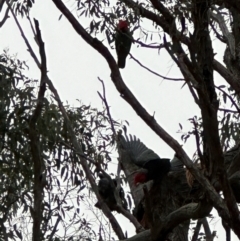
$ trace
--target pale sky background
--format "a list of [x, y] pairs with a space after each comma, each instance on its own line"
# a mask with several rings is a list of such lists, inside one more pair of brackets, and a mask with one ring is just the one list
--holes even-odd
[[[102, 86], [96, 77], [100, 77], [105, 83], [108, 103], [111, 107], [111, 113], [114, 119], [119, 120], [126, 120], [131, 124], [128, 128], [128, 132], [137, 136], [150, 148], [156, 152], [162, 157], [172, 158], [174, 153], [136, 114], [134, 110], [121, 98], [110, 78], [110, 73], [109, 68], [105, 60], [80, 37], [64, 17], [59, 21], [60, 12], [51, 1], [37, 1], [31, 12], [31, 17], [36, 18], [39, 22], [43, 40], [45, 43], [49, 76], [59, 93], [62, 100], [72, 105], [78, 106], [77, 98], [85, 104], [91, 104], [92, 107], [102, 108], [102, 103], [96, 91], [102, 92]], [[122, 77], [126, 84], [135, 95], [150, 114], [155, 113], [155, 117], [159, 124], [170, 134], [181, 143], [181, 134], [176, 133], [179, 129], [179, 122], [183, 127], [183, 131], [188, 131], [191, 127], [187, 119], [200, 113], [189, 92], [187, 86], [182, 89], [183, 82], [176, 82], [162, 79], [150, 73], [146, 70], [142, 68], [133, 60], [128, 57], [125, 69], [121, 70]], [[28, 52], [26, 50], [26, 46], [11, 16], [0, 30], [0, 44], [1, 50], [9, 47], [11, 55], [17, 53], [17, 57], [22, 60], [26, 60], [30, 68], [30, 72], [29, 76], [39, 79], [40, 73]], [[138, 47], [135, 43], [131, 49], [131, 54], [146, 66], [162, 75], [167, 75], [167, 77], [182, 78], [178, 69], [170, 58], [167, 53], [161, 50], [160, 54], [155, 50]], [[38, 55], [38, 50], [28, 23], [19, 17], [23, 29]], [[216, 54], [215, 58], [222, 62], [224, 49], [217, 41], [213, 41], [215, 51]], [[195, 140], [189, 141], [184, 146], [185, 151], [191, 156], [195, 150]], [[220, 234], [218, 229], [218, 240], [225, 240], [225, 232]], [[88, 20], [80, 18], [80, 23], [85, 27], [87, 27]], [[152, 30], [152, 26], [150, 22], [144, 22], [147, 29]], [[217, 86], [222, 82], [219, 76], [215, 76]], [[75, 12], [75, 6], [67, 2], [73, 12]], [[110, 51], [116, 58], [115, 48]], [[221, 229], [221, 223], [219, 220], [216, 225]], [[129, 224], [125, 222], [125, 228], [127, 229]], [[134, 38], [140, 37], [135, 33]], [[233, 241], [239, 239], [231, 237]], [[104, 44], [109, 47], [106, 40]], [[3, 13], [0, 14], [2, 20]]]

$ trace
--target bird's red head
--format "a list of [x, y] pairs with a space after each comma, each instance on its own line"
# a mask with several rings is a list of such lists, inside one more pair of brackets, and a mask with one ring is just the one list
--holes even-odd
[[127, 30], [128, 28], [128, 22], [125, 20], [119, 20], [119, 22], [117, 26], [118, 29], [121, 30]]
[[136, 174], [134, 178], [134, 183], [135, 187], [138, 183], [144, 183], [148, 181], [147, 178], [147, 174], [143, 172], [140, 172]]

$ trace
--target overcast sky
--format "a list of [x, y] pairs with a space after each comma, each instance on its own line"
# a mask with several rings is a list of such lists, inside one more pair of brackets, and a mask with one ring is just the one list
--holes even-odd
[[[40, 27], [45, 44], [47, 59], [47, 64], [50, 77], [58, 91], [62, 100], [74, 106], [79, 105], [76, 99], [80, 100], [85, 104], [91, 104], [92, 107], [102, 107], [97, 91], [102, 91], [102, 87], [98, 79], [99, 76], [105, 83], [108, 102], [111, 107], [111, 112], [114, 119], [119, 120], [127, 120], [130, 124], [129, 132], [140, 138], [145, 144], [156, 152], [162, 157], [172, 157], [174, 153], [136, 114], [134, 110], [122, 99], [111, 81], [109, 68], [105, 60], [93, 49], [84, 42], [64, 17], [59, 21], [58, 19], [60, 15], [59, 11], [51, 1], [37, 1], [31, 12], [31, 16], [39, 20]], [[183, 130], [187, 131], [191, 128], [188, 119], [200, 113], [189, 92], [187, 86], [181, 88], [184, 82], [179, 82], [164, 80], [150, 73], [146, 70], [140, 67], [134, 60], [127, 58], [126, 67], [121, 72], [124, 81], [140, 102], [150, 114], [154, 114], [157, 121], [165, 130], [181, 143], [181, 134], [176, 133], [179, 129], [179, 123], [183, 124]], [[159, 53], [155, 50], [142, 48], [134, 44], [131, 49], [131, 54], [146, 66], [162, 75], [175, 78], [182, 78], [181, 74], [173, 62], [163, 50]], [[26, 60], [30, 67], [30, 76], [34, 77], [39, 79], [40, 73], [26, 50], [25, 44], [12, 18], [12, 16], [0, 30], [0, 45], [1, 49], [9, 47], [11, 55], [17, 53], [17, 57], [22, 60]], [[33, 39], [29, 24], [25, 20], [20, 20], [24, 31], [37, 53], [38, 49]], [[216, 55], [216, 59], [222, 62], [224, 48], [217, 43], [217, 41], [213, 41]], [[184, 146], [185, 151], [191, 156], [195, 150], [195, 141], [188, 141]], [[81, 19], [80, 23], [85, 27], [87, 27], [88, 20]], [[146, 29], [152, 30], [151, 23], [145, 22]], [[217, 84], [221, 82], [220, 76], [216, 76]], [[110, 51], [116, 58], [115, 48]], [[75, 7], [69, 3], [73, 12]], [[137, 32], [134, 36], [135, 39], [139, 37]], [[217, 239], [222, 241], [222, 236]], [[103, 42], [108, 46], [107, 41]], [[101, 40], [104, 40], [103, 35]]]

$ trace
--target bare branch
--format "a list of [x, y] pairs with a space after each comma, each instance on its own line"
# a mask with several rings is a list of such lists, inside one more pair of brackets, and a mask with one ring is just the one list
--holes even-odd
[[213, 23], [213, 20], [212, 22], [211, 20], [210, 25], [214, 32], [217, 38], [222, 42], [226, 44], [226, 40], [225, 40], [224, 36], [221, 35], [215, 27]]
[[214, 59], [213, 61], [213, 65], [214, 69], [215, 70], [223, 77], [236, 92], [239, 96], [240, 92], [240, 79], [235, 76], [228, 71], [221, 63]]
[[0, 13], [4, 4], [5, 0], [0, 0]]
[[116, 137], [116, 133], [113, 122], [112, 117], [111, 115], [109, 106], [107, 102], [106, 95], [105, 86], [103, 80], [101, 80], [98, 76], [98, 80], [102, 83], [103, 91], [103, 96], [99, 93], [101, 92], [97, 92], [100, 97], [104, 103], [107, 111], [107, 114], [109, 118], [112, 131], [114, 134], [115, 139]]
[[131, 223], [135, 226], [136, 230], [137, 233], [145, 231], [144, 230], [144, 228], [142, 226], [134, 216], [128, 211], [121, 206], [118, 206], [117, 209], [117, 211], [127, 218], [130, 222], [133, 222]]
[[165, 48], [171, 57], [178, 66], [179, 66], [180, 70], [185, 78], [186, 84], [187, 82], [190, 91], [195, 101], [195, 103], [199, 105], [199, 100], [193, 88], [193, 87], [197, 88], [198, 85], [197, 82], [193, 76], [190, 72], [185, 64], [183, 58], [184, 60], [184, 54], [176, 54], [177, 56], [177, 58], [175, 57], [173, 52], [170, 48], [168, 42], [167, 44], [166, 39], [164, 36], [164, 44]]
[[61, 220], [61, 217], [59, 213], [58, 216], [58, 217], [52, 230], [51, 234], [49, 236], [49, 240], [52, 240], [54, 235], [57, 231], [57, 229], [58, 225]]
[[196, 225], [193, 236], [192, 237], [191, 241], [197, 241], [198, 240], [198, 236], [202, 225], [202, 220], [204, 219], [198, 219], [197, 225]]
[[9, 17], [8, 15], [10, 8], [9, 10], [9, 6], [6, 10], [5, 14], [2, 20], [1, 22], [0, 20], [0, 28], [1, 28]]
[[206, 217], [202, 219], [202, 223], [205, 231], [206, 239], [207, 240], [211, 241], [212, 240], [213, 240], [211, 231], [207, 220]]
[[33, 50], [32, 52], [32, 48], [22, 29], [17, 18], [14, 13], [9, 3], [9, 0], [6, 1], [6, 2], [13, 16], [17, 26], [25, 42], [30, 53], [33, 58], [39, 69], [41, 69], [41, 66], [39, 61], [37, 57], [34, 52]]
[[[34, 28], [30, 17], [29, 16], [28, 14], [27, 17], [27, 18], [29, 22], [31, 29], [33, 33], [33, 37], [34, 36], [36, 42], [37, 42], [37, 40], [35, 37], [36, 37], [36, 33]], [[37, 43], [37, 44], [38, 44], [39, 43]]]
[[45, 170], [44, 163], [41, 156], [42, 156], [39, 147], [40, 145], [39, 140], [39, 136], [36, 125], [37, 124], [37, 120], [41, 117], [41, 113], [43, 106], [44, 95], [46, 90], [46, 73], [47, 75], [46, 66], [46, 58], [45, 53], [44, 44], [42, 40], [38, 22], [35, 19], [35, 25], [37, 33], [37, 37], [39, 42], [39, 48], [41, 59], [41, 77], [40, 86], [38, 94], [37, 105], [30, 120], [29, 127], [29, 137], [31, 141], [30, 143], [32, 154], [34, 166], [34, 197], [33, 220], [33, 240], [35, 241], [42, 240], [42, 236], [41, 223], [43, 216], [42, 204], [43, 198], [43, 190], [44, 186], [42, 185], [42, 181], [44, 181], [42, 177], [44, 170]]
[[184, 81], [184, 79], [180, 78], [170, 78], [159, 74], [154, 71], [153, 71], [147, 67], [145, 66], [138, 60], [134, 57], [133, 56], [132, 54], [129, 54], [132, 59], [136, 62], [142, 67], [151, 73], [159, 77], [167, 80], [178, 81]]
[[231, 230], [229, 226], [226, 222], [225, 223], [223, 219], [222, 222], [222, 224], [225, 230], [226, 234], [226, 241], [231, 241]]
[[47, 65], [46, 60], [45, 49], [44, 44], [41, 37], [41, 33], [39, 28], [39, 24], [37, 20], [34, 20], [35, 25], [37, 33], [36, 37], [37, 37], [39, 44], [39, 49], [41, 60], [40, 71], [41, 69], [41, 78], [40, 87], [38, 95], [38, 103], [34, 113], [33, 114], [31, 122], [32, 120], [32, 122], [36, 122], [36, 121], [39, 117], [43, 106], [43, 102], [44, 94], [46, 90], [46, 86], [47, 70]]
[[240, 112], [228, 109], [220, 108], [219, 108], [219, 111], [227, 112], [228, 113], [232, 113], [236, 114]]
[[137, 40], [134, 39], [134, 43], [136, 43], [140, 45], [142, 47], [153, 49], [158, 49], [159, 50], [163, 48], [164, 48], [163, 44], [160, 44], [154, 45], [154, 43], [150, 44], [146, 44], [141, 41]]

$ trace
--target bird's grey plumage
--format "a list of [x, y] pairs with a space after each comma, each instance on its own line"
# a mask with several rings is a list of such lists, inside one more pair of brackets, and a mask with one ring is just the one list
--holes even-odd
[[180, 160], [176, 155], [176, 153], [173, 158], [170, 162], [171, 165], [171, 169], [172, 171], [177, 170], [183, 168], [183, 164]]
[[130, 153], [133, 160], [135, 164], [136, 164], [139, 166], [144, 166], [149, 160], [160, 159], [160, 158], [155, 152], [148, 148], [135, 136], [129, 135], [129, 138], [127, 135], [123, 143], [124, 148], [127, 148]]

